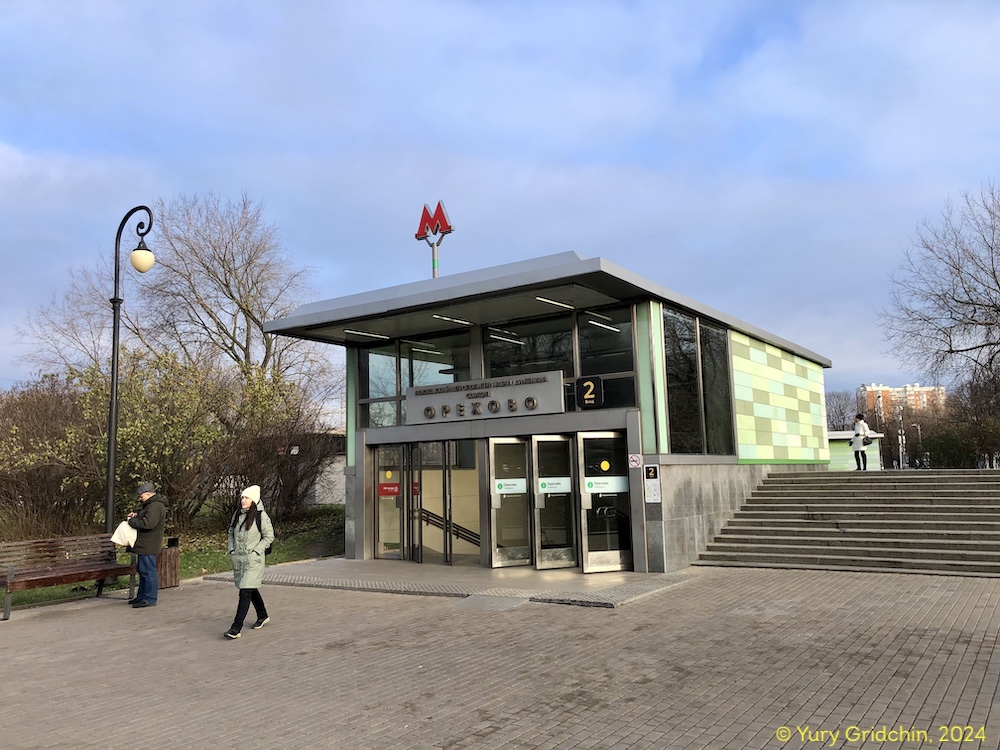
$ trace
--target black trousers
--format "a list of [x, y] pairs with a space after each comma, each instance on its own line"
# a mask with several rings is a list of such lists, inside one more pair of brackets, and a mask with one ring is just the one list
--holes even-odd
[[867, 455], [866, 451], [856, 450], [854, 453], [857, 467], [860, 471], [863, 467], [863, 471], [867, 469]]
[[257, 615], [257, 619], [263, 619], [268, 617], [266, 607], [262, 597], [258, 589], [239, 589], [239, 600], [236, 615], [232, 628], [238, 633], [242, 628], [252, 602]]

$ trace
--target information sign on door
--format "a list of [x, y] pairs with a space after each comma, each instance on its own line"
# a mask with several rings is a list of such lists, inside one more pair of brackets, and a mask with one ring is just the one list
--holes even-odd
[[584, 491], [591, 493], [609, 493], [628, 492], [629, 489], [627, 476], [597, 476], [597, 477], [584, 477]]
[[507, 479], [496, 479], [494, 487], [494, 491], [499, 494], [522, 494], [527, 492], [527, 480], [524, 478], [509, 478]]
[[568, 477], [546, 477], [538, 480], [538, 492], [543, 493], [567, 493], [572, 491], [572, 478]]

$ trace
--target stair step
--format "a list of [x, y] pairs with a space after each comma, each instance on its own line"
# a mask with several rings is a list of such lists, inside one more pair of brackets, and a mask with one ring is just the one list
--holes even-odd
[[943, 479], [953, 479], [957, 481], [1000, 481], [1000, 470], [994, 469], [971, 470], [965, 469], [946, 469], [890, 471], [875, 471], [859, 472], [853, 469], [841, 471], [774, 472], [764, 479], [762, 483], [781, 482], [805, 482], [826, 481], [830, 479], [841, 481], [892, 482], [918, 482], [939, 481]]
[[724, 552], [704, 552], [697, 564], [710, 564], [716, 562], [725, 562], [735, 564], [770, 563], [801, 564], [836, 567], [851, 566], [859, 566], [882, 569], [905, 568], [922, 571], [927, 570], [955, 571], [959, 570], [985, 572], [1000, 575], [1000, 562], [953, 560], [933, 560], [895, 557], [853, 556], [831, 556], [812, 553], [782, 553], [766, 552], [733, 554]]
[[796, 562], [697, 560], [691, 565], [702, 566], [805, 570], [816, 570], [892, 574], [944, 575], [951, 576], [982, 577], [987, 578], [1000, 577], [1000, 572], [993, 572], [962, 568], [946, 569], [933, 568], [917, 569], [908, 567], [902, 563], [895, 566], [871, 566], [835, 560], [835, 564]]
[[[970, 516], [971, 520], [957, 520], [937, 515], [931, 515], [924, 519], [908, 517], [895, 519], [889, 518], [876, 518], [832, 515], [828, 518], [809, 517], [805, 518], [794, 515], [760, 514], [760, 517], [735, 516], [725, 528], [762, 527], [788, 528], [806, 525], [821, 528], [862, 528], [883, 529], [887, 527], [887, 521], [891, 520], [893, 528], [905, 533], [919, 533], [923, 529], [928, 527], [944, 531], [1000, 531], [1000, 519], [979, 518], [974, 515]], [[887, 514], [871, 514], [886, 516]]]
[[981, 477], [933, 477], [926, 474], [912, 475], [908, 477], [891, 474], [872, 475], [868, 477], [851, 474], [838, 475], [831, 472], [826, 475], [820, 474], [800, 479], [785, 479], [770, 477], [759, 484], [762, 489], [773, 487], [843, 487], [847, 488], [860, 486], [871, 487], [966, 487], [987, 489], [991, 487], [1000, 487], [1000, 476], [987, 478]]
[[868, 547], [886, 549], [970, 550], [990, 551], [1000, 556], [1000, 538], [975, 539], [917, 535], [891, 537], [874, 532], [867, 535], [856, 536], [853, 530], [838, 534], [814, 535], [807, 532], [799, 535], [779, 534], [770, 535], [725, 533], [717, 537], [709, 545], [710, 550], [712, 544], [727, 545], [759, 545]]
[[738, 511], [740, 518], [763, 518], [808, 519], [816, 521], [860, 520], [877, 521], [903, 521], [907, 519], [918, 521], [938, 520], [943, 521], [977, 521], [981, 523], [988, 523], [1000, 521], [1000, 514], [966, 509], [925, 507], [899, 510], [877, 510], [856, 506], [849, 506], [847, 510], [811, 507], [794, 510], [782, 509], [758, 509]]
[[937, 504], [944, 504], [958, 502], [978, 502], [996, 504], [1000, 503], [1000, 491], [996, 492], [963, 491], [959, 492], [942, 491], [933, 493], [922, 487], [919, 491], [913, 490], [902, 490], [889, 493], [860, 490], [856, 492], [846, 492], [833, 490], [825, 491], [820, 490], [812, 491], [795, 490], [762, 492], [756, 489], [747, 501], [782, 502], [851, 502], [860, 499], [879, 502]]
[[708, 551], [737, 555], [746, 554], [764, 554], [768, 553], [798, 555], [821, 555], [825, 557], [896, 557], [905, 559], [934, 560], [951, 560], [980, 561], [1000, 565], [1000, 549], [959, 549], [912, 546], [908, 547], [901, 546], [895, 547], [881, 546], [814, 544], [804, 540], [797, 540], [793, 543], [770, 544], [759, 542], [741, 544], [737, 542], [709, 542]]
[[727, 540], [735, 536], [741, 537], [840, 538], [873, 538], [889, 540], [898, 539], [923, 539], [929, 542], [972, 541], [993, 543], [1000, 547], [1000, 521], [991, 529], [965, 530], [941, 529], [935, 524], [929, 524], [903, 529], [887, 529], [881, 524], [870, 526], [861, 526], [848, 520], [834, 525], [817, 523], [812, 525], [804, 524], [792, 526], [749, 526], [730, 524], [721, 530], [718, 540]]

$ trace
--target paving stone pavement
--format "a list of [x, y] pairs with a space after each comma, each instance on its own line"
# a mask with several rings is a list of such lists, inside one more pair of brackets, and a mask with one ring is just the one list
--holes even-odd
[[15, 612], [0, 628], [0, 749], [9, 750], [52, 748], [293, 748], [408, 749], [511, 748], [539, 750], [590, 748], [1000, 748], [1000, 655], [995, 655], [1000, 621], [1000, 579], [890, 574], [693, 567], [676, 584], [617, 608], [561, 606], [508, 596], [502, 603], [482, 593], [462, 599], [270, 584], [262, 589], [273, 621], [233, 642], [222, 638], [237, 603], [232, 583], [197, 580], [162, 592], [158, 607], [138, 611], [125, 605], [122, 595]]

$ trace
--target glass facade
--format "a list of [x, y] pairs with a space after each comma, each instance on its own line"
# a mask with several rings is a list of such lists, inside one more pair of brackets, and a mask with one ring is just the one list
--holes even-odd
[[467, 332], [417, 341], [406, 340], [359, 350], [359, 382], [358, 415], [359, 427], [381, 427], [396, 426], [405, 422], [405, 390], [411, 387], [458, 382], [469, 379], [470, 336]]
[[707, 448], [706, 453], [720, 455], [735, 455], [731, 384], [728, 345], [728, 337], [726, 331], [703, 323], [699, 325], [704, 418]]
[[603, 408], [623, 408], [636, 406], [632, 306], [618, 306], [610, 309], [588, 310], [539, 320], [517, 321], [474, 329], [482, 334], [483, 363], [471, 363], [471, 332], [418, 340], [406, 340], [359, 349], [358, 427], [385, 427], [405, 424], [405, 394], [407, 388], [470, 381], [472, 371], [481, 371], [486, 379], [557, 370], [563, 375], [567, 411], [576, 409], [574, 379], [584, 376], [601, 376], [604, 388]]
[[631, 309], [626, 307], [604, 310], [600, 312], [586, 311], [579, 315], [579, 324], [580, 376], [607, 375], [615, 373], [630, 373], [634, 370], [633, 355], [633, 329]]
[[694, 317], [676, 310], [664, 309], [664, 331], [667, 387], [667, 407], [669, 427], [669, 452], [674, 453], [686, 453], [695, 454], [704, 453], [704, 443], [700, 412], [700, 392], [698, 372], [697, 322]]
[[568, 315], [540, 321], [513, 322], [500, 327], [488, 327], [484, 329], [485, 376], [489, 378], [561, 370], [564, 378], [573, 376], [573, 317]]
[[580, 367], [580, 377], [600, 376], [603, 382], [604, 408], [623, 408], [636, 406], [634, 367], [634, 346], [632, 312], [630, 306], [592, 311], [585, 311], [578, 315], [578, 332]]
[[664, 308], [664, 341], [665, 349], [670, 452], [687, 454], [735, 455], [731, 377], [727, 331], [709, 324], [680, 310]]
[[469, 337], [467, 333], [459, 335], [429, 339], [422, 341], [403, 340], [400, 344], [400, 360], [402, 367], [402, 388], [404, 392], [408, 387], [435, 385], [469, 380]]

